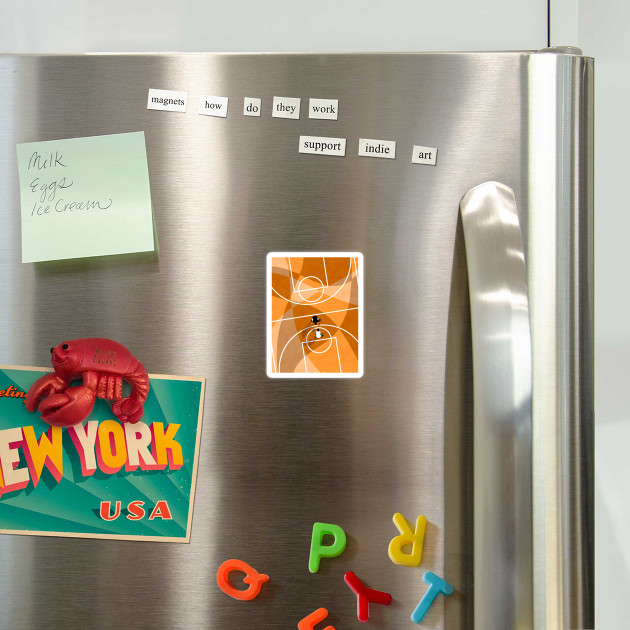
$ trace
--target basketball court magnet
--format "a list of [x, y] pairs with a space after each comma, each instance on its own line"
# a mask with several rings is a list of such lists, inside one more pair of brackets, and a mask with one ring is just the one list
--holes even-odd
[[357, 378], [363, 376], [363, 255], [357, 252], [270, 252], [267, 257], [267, 375], [274, 378]]

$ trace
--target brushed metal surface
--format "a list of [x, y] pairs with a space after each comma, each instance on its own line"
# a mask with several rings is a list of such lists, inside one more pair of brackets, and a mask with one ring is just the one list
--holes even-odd
[[533, 348], [534, 525], [534, 575], [536, 628], [594, 628], [594, 557], [593, 442], [594, 403], [593, 394], [593, 60], [572, 55], [543, 53], [529, 59], [529, 100], [528, 155], [530, 179], [528, 184], [530, 204], [527, 253]]
[[[391, 591], [395, 600], [390, 607], [372, 607], [370, 623], [377, 628], [403, 628], [424, 591], [422, 570], [433, 570], [457, 588], [446, 603], [439, 597], [424, 621], [427, 628], [472, 627], [472, 420], [470, 328], [458, 211], [460, 197], [480, 182], [497, 179], [515, 191], [528, 256], [535, 247], [528, 239], [531, 188], [528, 125], [530, 55], [522, 53], [436, 55], [120, 55], [0, 57], [0, 280], [4, 302], [0, 328], [0, 357], [4, 363], [45, 365], [49, 346], [65, 337], [110, 336], [129, 346], [150, 372], [201, 375], [208, 379], [191, 544], [187, 545], [0, 536], [2, 625], [9, 628], [65, 627], [70, 628], [285, 628], [323, 604], [339, 627], [357, 623], [354, 596], [343, 583], [343, 572], [353, 570], [371, 586]], [[15, 156], [16, 142], [145, 130], [159, 254], [21, 265], [19, 195]], [[361, 251], [365, 258], [365, 376], [357, 380], [299, 382], [268, 379], [265, 374], [265, 255], [272, 250]], [[387, 543], [396, 534], [390, 519], [397, 510], [411, 518], [423, 512], [429, 520], [421, 569], [394, 566], [387, 557]], [[241, 557], [272, 577], [259, 598], [248, 604], [232, 601], [216, 587], [216, 568], [228, 557]], [[339, 98], [339, 121], [273, 119], [268, 108], [274, 95], [313, 97]], [[316, 576], [306, 570], [311, 527], [315, 520], [340, 524], [350, 538], [342, 560], [327, 562]], [[347, 137], [346, 158], [297, 154], [298, 135]], [[148, 87], [189, 91], [188, 114], [145, 110]], [[396, 161], [356, 157], [358, 137], [398, 140]], [[231, 99], [227, 120], [196, 115], [199, 94], [223, 94]], [[410, 164], [413, 143], [440, 148], [435, 168]], [[263, 98], [261, 118], [241, 116], [242, 96]], [[575, 336], [565, 341], [577, 353]]]
[[486, 182], [475, 187], [464, 196], [460, 205], [467, 257], [471, 308], [474, 387], [474, 556], [474, 613], [475, 627], [490, 630], [509, 628], [529, 629], [533, 627], [532, 536], [532, 351], [526, 266], [520, 222], [513, 191], [499, 182]]

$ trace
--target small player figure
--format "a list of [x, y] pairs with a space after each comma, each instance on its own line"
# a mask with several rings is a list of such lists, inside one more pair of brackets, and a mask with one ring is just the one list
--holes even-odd
[[315, 337], [316, 339], [320, 339], [323, 337], [323, 333], [321, 332], [319, 328], [317, 328], [315, 333]]
[[321, 320], [322, 319], [317, 316], [318, 315], [314, 315], [311, 320], [313, 325], [318, 325]]

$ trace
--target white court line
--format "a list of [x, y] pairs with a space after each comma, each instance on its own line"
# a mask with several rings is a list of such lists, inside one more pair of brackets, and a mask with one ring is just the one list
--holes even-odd
[[[305, 288], [307, 289], [302, 288], [297, 292], [299, 293], [307, 292], [311, 291], [320, 290], [321, 292], [321, 287], [317, 287], [319, 288]], [[327, 285], [323, 288], [328, 288], [328, 285]], [[321, 283], [321, 280], [320, 281]]]
[[[295, 285], [293, 280], [292, 267], [291, 269], [290, 257], [286, 257], [287, 262], [289, 267], [290, 277], [292, 289], [292, 294], [296, 292]], [[311, 276], [322, 282], [323, 288], [328, 288], [328, 281], [325, 264], [325, 258], [324, 261], [324, 269], [326, 277], [326, 281], [325, 286], [320, 278], [316, 276]], [[302, 289], [298, 291], [298, 295], [301, 291], [311, 291], [316, 289]], [[301, 278], [304, 279], [304, 277]]]
[[[347, 275], [345, 279], [337, 291], [333, 294], [317, 302], [313, 302], [309, 304], [316, 305], [321, 304], [333, 298], [348, 284], [348, 280], [350, 276], [352, 268], [352, 257], [348, 257], [344, 256], [343, 258], [348, 258], [349, 262], [349, 267]], [[271, 288], [271, 291], [284, 301], [299, 305], [304, 305], [304, 302], [297, 302], [283, 296], [275, 289], [271, 283], [270, 283], [268, 288]]]
[[336, 347], [338, 356], [339, 368], [340, 372], [338, 373], [343, 373], [342, 367], [341, 365], [340, 356], [337, 339], [335, 337]]
[[345, 312], [353, 310], [356, 310], [360, 307], [350, 307], [352, 308], [338, 310], [324, 313], [314, 313], [307, 315], [292, 317], [283, 318], [276, 320], [272, 320], [272, 323], [275, 323], [285, 321], [302, 318], [306, 317], [310, 318], [314, 315], [324, 315], [336, 313], [341, 312]]
[[[309, 341], [308, 336], [312, 330], [312, 329], [307, 333], [306, 340], [302, 344], [308, 348], [310, 352], [317, 354], [322, 354], [328, 351], [332, 346], [332, 341], [333, 339], [329, 332], [329, 337], [323, 337], [318, 338], [316, 337]], [[326, 339], [330, 341], [329, 345], [322, 351], [318, 351], [313, 348], [310, 344], [319, 341], [323, 341], [321, 340]]]
[[[343, 372], [340, 360], [340, 356], [337, 339], [334, 337], [330, 337], [330, 339], [335, 342], [338, 357], [339, 367], [339, 373], [343, 373]], [[307, 345], [306, 342], [302, 342], [302, 347], [304, 360], [304, 364], [305, 372], [308, 373], [306, 359], [304, 346]], [[329, 374], [334, 372], [318, 372], [324, 374]], [[322, 354], [328, 351], [328, 350], [321, 353], [314, 353], [317, 354]]]
[[[312, 325], [305, 328], [300, 331], [296, 332], [286, 343], [280, 355], [278, 363], [278, 372], [281, 373], [281, 362], [286, 348], [292, 340], [300, 334], [300, 333], [308, 330], [317, 327], [316, 325]], [[359, 345], [359, 352], [361, 352], [360, 341], [353, 335], [348, 331], [338, 326], [330, 324], [326, 324], [325, 326], [318, 326], [325, 330], [333, 337], [328, 328], [334, 328], [340, 330], [348, 335], [354, 339]], [[360, 337], [362, 332], [359, 332]]]
[[291, 289], [291, 294], [292, 296], [295, 291], [295, 288], [293, 280], [292, 270], [290, 261], [290, 257], [287, 257], [287, 260], [289, 268], [292, 291]]

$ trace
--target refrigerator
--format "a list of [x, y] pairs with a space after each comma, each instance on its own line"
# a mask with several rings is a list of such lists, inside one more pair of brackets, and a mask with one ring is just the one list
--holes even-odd
[[[50, 348], [64, 339], [107, 337], [128, 346], [150, 373], [206, 377], [206, 387], [190, 542], [185, 544], [1, 534], [1, 628], [293, 628], [321, 606], [330, 614], [314, 627], [359, 628], [356, 596], [343, 579], [351, 571], [368, 587], [392, 594], [390, 605], [370, 604], [368, 623], [374, 628], [495, 629], [592, 628], [593, 624], [593, 61], [576, 48], [439, 54], [153, 54], [1, 55], [0, 60], [0, 281], [1, 287], [0, 364], [47, 366]], [[16, 144], [144, 131], [157, 246], [154, 252], [23, 263]], [[228, 559], [241, 559], [269, 577], [257, 598], [246, 602], [229, 597], [217, 584], [217, 569]], [[419, 515], [427, 517], [420, 565], [400, 566], [388, 557], [388, 545], [398, 534], [393, 515], [402, 513], [412, 530]], [[313, 523], [336, 524], [347, 536], [345, 552], [308, 571]], [[427, 571], [452, 584], [453, 594], [439, 593], [418, 625], [410, 617], [428, 590]], [[186, 112], [151, 108], [151, 89], [186, 92]], [[205, 115], [210, 95], [226, 107], [225, 115]]]

